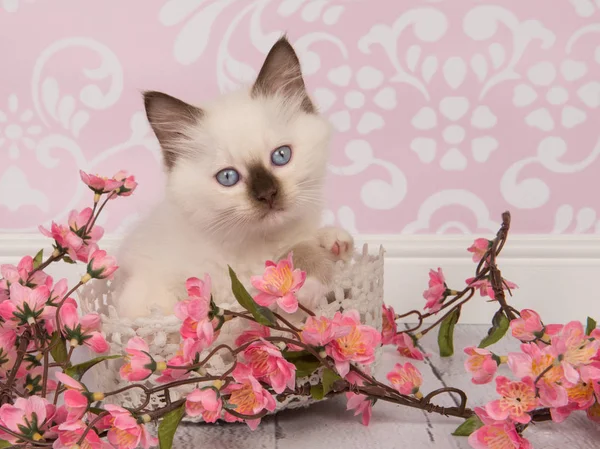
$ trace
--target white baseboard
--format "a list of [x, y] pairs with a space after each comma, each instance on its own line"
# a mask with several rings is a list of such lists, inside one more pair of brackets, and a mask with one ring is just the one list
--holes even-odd
[[[532, 308], [540, 312], [546, 322], [563, 322], [574, 319], [583, 320], [589, 315], [600, 319], [600, 236], [539, 236], [511, 235], [498, 261], [504, 277], [520, 285], [510, 300], [516, 308]], [[399, 312], [422, 308], [424, 301], [421, 294], [427, 285], [428, 269], [443, 267], [450, 288], [461, 289], [466, 278], [473, 276], [475, 268], [466, 249], [474, 238], [470, 236], [400, 235], [363, 235], [356, 238], [358, 244], [367, 243], [374, 252], [382, 244], [386, 250], [385, 281], [385, 301]], [[37, 235], [17, 234], [0, 234], [0, 263], [15, 263], [25, 254], [33, 255], [42, 247], [50, 249], [49, 240]], [[462, 312], [461, 323], [488, 323], [495, 309], [495, 304], [488, 303], [477, 295]], [[83, 267], [62, 264], [53, 268], [51, 273], [57, 277], [77, 278]], [[110, 250], [115, 248], [120, 240], [119, 236], [108, 236], [103, 239], [103, 248]]]

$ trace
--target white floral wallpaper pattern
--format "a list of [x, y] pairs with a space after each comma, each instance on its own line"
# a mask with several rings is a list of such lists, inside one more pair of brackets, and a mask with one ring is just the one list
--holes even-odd
[[34, 232], [38, 223], [63, 219], [70, 209], [83, 204], [89, 194], [78, 180], [77, 168], [109, 174], [122, 167], [136, 173], [141, 183], [137, 196], [110, 209], [103, 225], [116, 233], [137, 218], [160, 194], [163, 178], [158, 145], [144, 118], [140, 90], [162, 90], [196, 104], [252, 80], [270, 46], [285, 31], [300, 54], [309, 90], [335, 130], [324, 221], [338, 223], [359, 233], [471, 233], [495, 231], [502, 210], [512, 211], [516, 233], [600, 233], [600, 0], [537, 0], [510, 0], [483, 2], [476, 0], [129, 0], [125, 2], [83, 2], [75, 0], [0, 0], [0, 232]]

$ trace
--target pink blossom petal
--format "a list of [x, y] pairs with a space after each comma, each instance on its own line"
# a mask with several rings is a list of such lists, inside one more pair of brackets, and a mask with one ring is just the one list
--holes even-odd
[[294, 313], [298, 310], [299, 304], [297, 299], [294, 294], [290, 293], [281, 298], [278, 298], [277, 303], [281, 309], [288, 313]]

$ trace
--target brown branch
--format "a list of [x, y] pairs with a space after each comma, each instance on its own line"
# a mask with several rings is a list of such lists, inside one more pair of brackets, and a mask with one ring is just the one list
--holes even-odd
[[66, 254], [66, 250], [62, 249], [58, 250], [58, 254], [54, 255], [54, 253], [45, 261], [36, 268], [31, 271], [28, 277], [28, 281], [31, 280], [31, 279], [36, 272], [44, 270], [46, 268], [52, 263], [61, 259]]
[[85, 439], [85, 438], [89, 432], [94, 426], [94, 425], [110, 413], [108, 412], [103, 412], [99, 414], [98, 415], [98, 416], [91, 421], [83, 432], [81, 436], [77, 442], [77, 445], [81, 445]]
[[[511, 307], [508, 306], [504, 292], [504, 286], [506, 285], [502, 277], [501, 272], [498, 268], [496, 262], [496, 258], [505, 244], [510, 227], [511, 217], [509, 212], [504, 212], [502, 215], [502, 225], [495, 238], [490, 249], [488, 251], [489, 255], [489, 260], [488, 264], [490, 273], [490, 282], [494, 295], [494, 299], [497, 300], [508, 319], [513, 320], [517, 318]], [[488, 259], [486, 256], [481, 261]]]
[[21, 365], [27, 350], [27, 347], [31, 338], [31, 330], [26, 330], [21, 336], [21, 338], [14, 365], [9, 375], [0, 392], [0, 405], [3, 405], [7, 403], [12, 403], [12, 398], [10, 394], [14, 382], [16, 378], [17, 373]]
[[306, 307], [300, 303], [299, 302], [298, 306], [300, 309], [310, 316], [315, 316], [315, 313], [311, 310]]
[[87, 228], [85, 232], [89, 232], [93, 228], [95, 224], [97, 219], [101, 213], [103, 209], [110, 199], [112, 199], [113, 195], [117, 195], [115, 191], [111, 191], [100, 207], [97, 213], [93, 219], [90, 226], [89, 227], [89, 231]]

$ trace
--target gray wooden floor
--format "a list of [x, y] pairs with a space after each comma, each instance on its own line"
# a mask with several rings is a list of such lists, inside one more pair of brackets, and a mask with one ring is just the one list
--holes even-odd
[[[313, 448], [346, 449], [378, 448], [387, 449], [455, 448], [468, 449], [469, 445], [464, 437], [454, 437], [450, 434], [463, 420], [428, 414], [419, 410], [409, 409], [382, 402], [375, 405], [370, 426], [366, 427], [350, 412], [345, 412], [345, 398], [340, 397], [300, 410], [289, 410], [264, 420], [256, 431], [250, 431], [245, 424], [233, 424], [217, 425], [195, 424], [181, 425], [177, 432], [173, 446], [176, 449], [209, 448], [214, 449], [299, 449]], [[424, 362], [414, 362], [424, 376], [422, 391], [426, 392], [445, 386], [455, 386], [469, 392], [469, 407], [483, 405], [494, 397], [494, 384], [483, 386], [472, 385], [463, 368], [465, 357], [461, 350], [466, 346], [476, 345], [486, 333], [487, 326], [466, 326], [458, 326], [455, 333], [455, 356], [452, 360], [442, 359], [436, 355], [436, 335], [427, 335], [422, 342], [423, 348], [432, 356]], [[525, 435], [536, 449], [600, 449], [600, 426], [591, 422], [581, 412], [571, 416], [564, 424], [541, 423], [530, 427]], [[379, 368], [378, 377], [385, 381], [385, 375], [401, 358], [389, 347]], [[517, 347], [512, 338], [507, 338], [490, 349], [499, 354], [505, 354]], [[454, 405], [451, 397], [442, 398], [438, 396], [440, 405]]]

